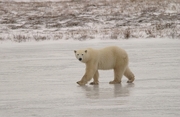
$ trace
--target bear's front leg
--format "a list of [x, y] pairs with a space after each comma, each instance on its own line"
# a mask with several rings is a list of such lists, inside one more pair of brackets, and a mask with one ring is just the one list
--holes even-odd
[[87, 64], [86, 65], [86, 71], [84, 75], [81, 80], [76, 83], [82, 86], [86, 84], [87, 84], [87, 82], [91, 80], [94, 75], [96, 71], [96, 66], [95, 68], [94, 64], [89, 64], [91, 65]]
[[93, 77], [94, 81], [89, 84], [92, 85], [98, 85], [99, 84], [98, 77], [99, 79], [99, 74], [98, 70], [97, 70], [94, 75]]

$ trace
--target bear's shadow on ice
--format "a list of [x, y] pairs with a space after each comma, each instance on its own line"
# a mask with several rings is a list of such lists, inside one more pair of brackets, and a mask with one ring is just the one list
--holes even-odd
[[81, 86], [81, 87], [87, 98], [94, 99], [106, 99], [118, 97], [125, 97], [130, 95], [130, 88], [134, 87], [134, 83], [130, 83], [123, 86], [122, 84], [109, 85], [108, 87], [104, 87], [100, 85], [86, 86], [88, 85], [84, 86]]

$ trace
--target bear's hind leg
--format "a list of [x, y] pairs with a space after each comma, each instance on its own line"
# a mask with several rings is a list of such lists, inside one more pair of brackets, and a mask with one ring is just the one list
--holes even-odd
[[99, 79], [99, 74], [98, 70], [97, 70], [94, 75], [93, 77], [94, 81], [89, 84], [92, 85], [98, 85], [99, 84], [98, 77]]
[[134, 75], [129, 68], [130, 67], [127, 67], [124, 73], [124, 74], [128, 79], [127, 83], [131, 83], [135, 80], [135, 76]]
[[123, 78], [124, 70], [116, 68], [115, 70], [114, 68], [114, 80], [109, 82], [109, 84], [120, 84], [121, 82], [122, 76]]

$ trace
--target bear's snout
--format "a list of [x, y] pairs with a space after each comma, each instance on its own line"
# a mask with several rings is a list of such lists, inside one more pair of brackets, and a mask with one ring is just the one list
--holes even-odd
[[79, 58], [79, 61], [83, 60], [81, 59], [83, 58]]

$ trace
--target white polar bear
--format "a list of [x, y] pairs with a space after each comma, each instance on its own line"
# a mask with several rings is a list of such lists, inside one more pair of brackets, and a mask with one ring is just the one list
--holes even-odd
[[113, 69], [114, 71], [114, 80], [109, 82], [111, 84], [116, 84], [121, 83], [121, 80], [124, 74], [128, 79], [127, 83], [131, 83], [134, 81], [135, 77], [134, 75], [129, 68], [128, 65], [129, 60], [126, 51], [118, 47], [114, 46], [110, 46], [102, 49], [94, 49], [90, 48], [78, 50], [74, 50], [75, 55], [78, 60], [86, 64], [86, 70], [84, 75], [81, 80], [77, 82], [80, 85], [84, 85], [93, 78], [95, 80], [89, 84], [94, 85], [98, 85], [99, 81], [98, 82], [99, 74], [98, 70], [108, 70]]

